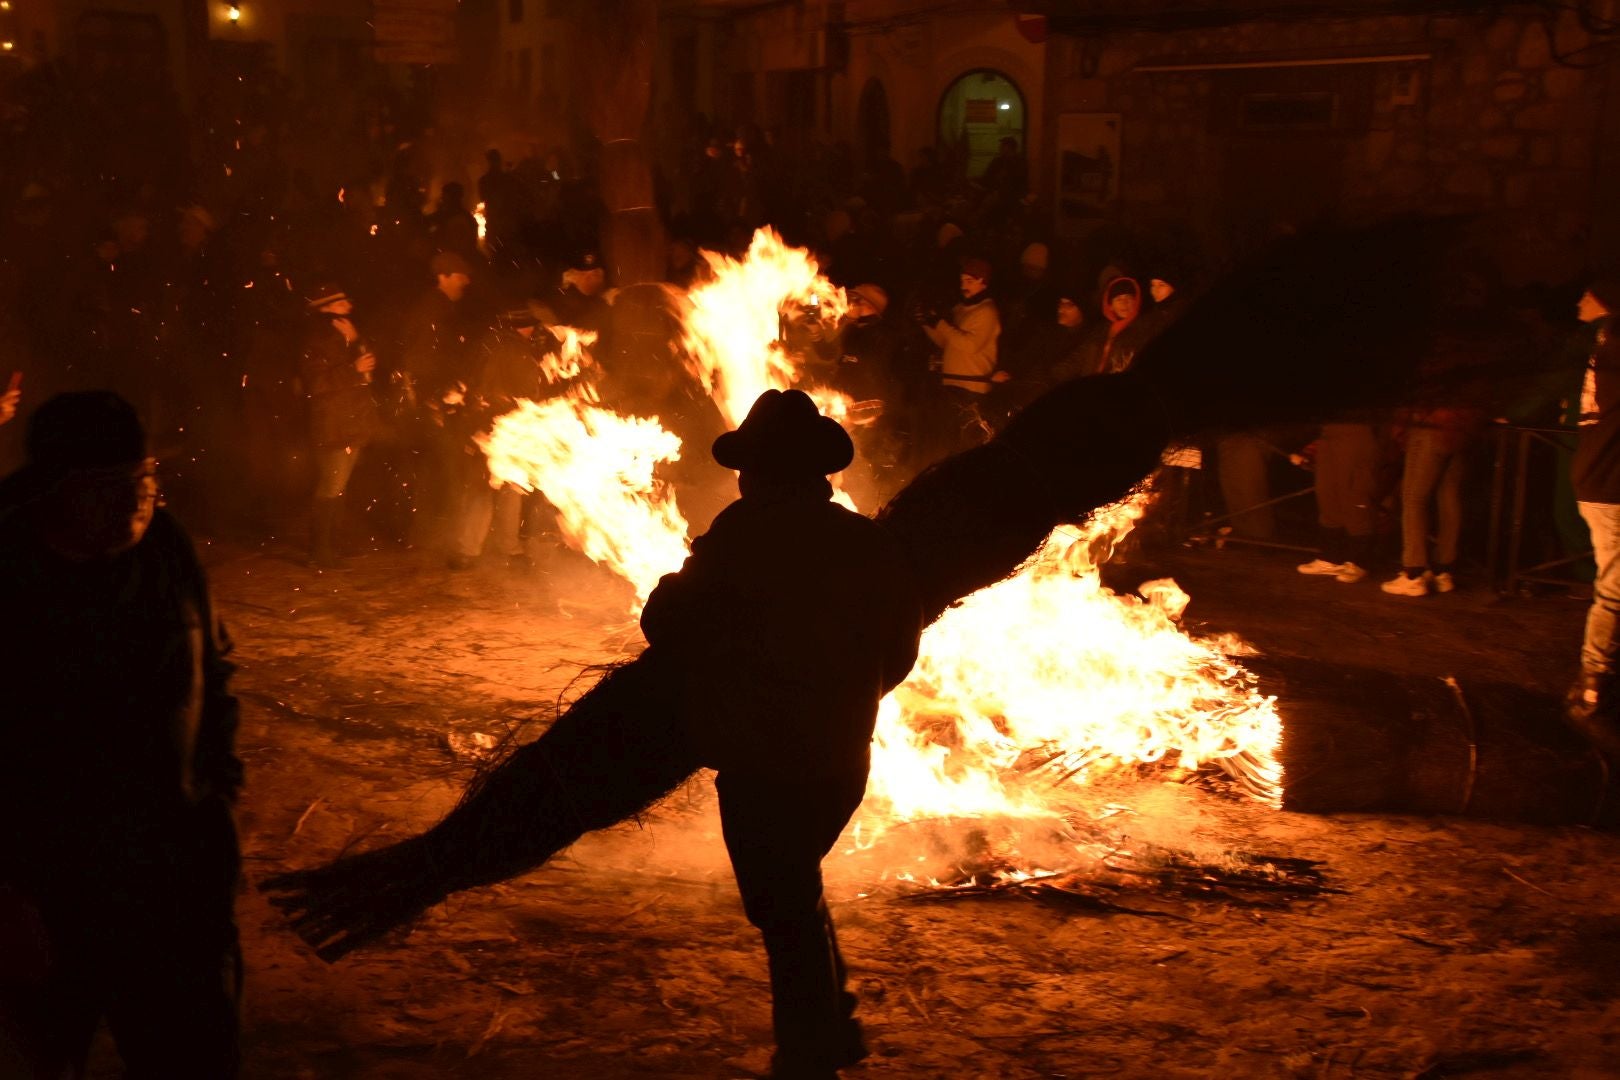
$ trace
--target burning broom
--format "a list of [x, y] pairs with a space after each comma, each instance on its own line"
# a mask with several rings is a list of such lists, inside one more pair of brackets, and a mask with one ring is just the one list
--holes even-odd
[[[1153, 470], [1170, 441], [1214, 429], [1326, 417], [1341, 410], [1391, 403], [1405, 392], [1429, 341], [1436, 262], [1450, 229], [1407, 219], [1361, 229], [1328, 231], [1290, 241], [1214, 288], [1140, 354], [1131, 372], [1061, 384], [1025, 408], [990, 443], [934, 465], [901, 491], [877, 516], [909, 554], [932, 620], [957, 600], [1014, 572], [1059, 523], [1077, 521], [1121, 497]], [[408, 923], [453, 892], [509, 879], [535, 868], [585, 833], [633, 817], [672, 791], [697, 769], [670, 705], [675, 674], [651, 651], [610, 671], [535, 741], [522, 745], [474, 782], [444, 820], [421, 835], [318, 867], [275, 876], [263, 885], [300, 934], [329, 962]]]

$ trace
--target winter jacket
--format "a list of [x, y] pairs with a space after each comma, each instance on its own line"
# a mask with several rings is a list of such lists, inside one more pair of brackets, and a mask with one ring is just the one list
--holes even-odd
[[942, 320], [924, 329], [931, 340], [943, 349], [943, 385], [984, 394], [991, 388], [990, 376], [996, 371], [998, 341], [1001, 325], [995, 302], [982, 292], [973, 299], [956, 304], [949, 321]]
[[242, 782], [242, 766], [233, 749], [239, 710], [228, 689], [227, 639], [213, 617], [205, 575], [185, 534], [167, 513], [159, 509], [142, 540], [126, 553], [90, 562], [66, 561], [38, 539], [26, 502], [0, 512], [0, 653], [0, 680], [7, 702], [0, 714], [0, 813], [9, 824], [0, 835], [0, 883], [12, 883], [37, 899], [142, 878], [158, 884], [170, 857], [192, 860], [192, 844], [215, 840], [222, 883], [234, 874], [234, 845], [228, 810]]
[[309, 401], [312, 443], [322, 449], [364, 446], [377, 436], [379, 425], [378, 407], [367, 375], [361, 373], [354, 368], [364, 346], [347, 342], [327, 319], [313, 319], [306, 335], [300, 362], [300, 372]]
[[430, 288], [420, 296], [407, 317], [401, 341], [403, 367], [415, 384], [417, 401], [436, 408], [445, 401], [445, 395], [459, 387], [464, 389], [473, 382], [477, 360], [469, 336], [467, 300], [452, 301], [437, 288]]

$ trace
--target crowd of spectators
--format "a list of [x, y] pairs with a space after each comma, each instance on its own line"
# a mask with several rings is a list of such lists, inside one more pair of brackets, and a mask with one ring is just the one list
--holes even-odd
[[[491, 510], [468, 466], [470, 439], [496, 402], [514, 399], [509, 377], [485, 394], [490, 369], [514, 370], [511, 353], [545, 348], [533, 326], [567, 324], [600, 334], [599, 357], [633, 399], [634, 373], [671, 360], [671, 344], [614, 328], [630, 317], [602, 254], [590, 146], [468, 151], [429, 110], [378, 94], [332, 118], [275, 86], [189, 119], [166, 92], [110, 94], [64, 67], [44, 67], [13, 86], [0, 175], [0, 341], [22, 386], [22, 410], [60, 389], [113, 388], [139, 406], [162, 459], [168, 498], [204, 526], [302, 530], [312, 519], [316, 561], [335, 564], [345, 503], [365, 502], [370, 538], [434, 548], [464, 566], [483, 550], [476, 518], [497, 516], [500, 553], [519, 558], [513, 521], [540, 517], [504, 500]], [[799, 327], [794, 343], [809, 376], [871, 403], [860, 438], [869, 489], [880, 498], [937, 457], [980, 441], [1014, 409], [1065, 377], [1121, 370], [1218, 270], [1185, 233], [1131, 231], [1101, 219], [1085, 239], [1051, 235], [1051, 211], [1032, 196], [1025, 148], [1010, 138], [977, 177], [950, 148], [921, 151], [908, 169], [889, 155], [751, 127], [728, 130], [694, 117], [682, 155], [655, 174], [668, 286], [689, 289], [709, 272], [702, 250], [740, 254], [762, 225], [813, 251], [823, 271], [852, 301], [843, 324]], [[1278, 541], [1274, 496], [1299, 462], [1315, 461], [1323, 554], [1300, 569], [1355, 582], [1376, 564], [1404, 567], [1406, 595], [1451, 586], [1473, 480], [1464, 471], [1494, 408], [1446, 406], [1311, 432], [1233, 432], [1176, 461], [1199, 471], [1174, 475], [1175, 521], [1217, 517], [1230, 540]], [[1550, 290], [1517, 301], [1553, 353], [1567, 351], [1569, 388], [1554, 386], [1512, 418], [1554, 422], [1558, 401], [1573, 397], [1584, 349], [1570, 298]], [[1439, 550], [1427, 551], [1429, 502], [1438, 494]], [[1404, 517], [1405, 541], [1379, 546]]]

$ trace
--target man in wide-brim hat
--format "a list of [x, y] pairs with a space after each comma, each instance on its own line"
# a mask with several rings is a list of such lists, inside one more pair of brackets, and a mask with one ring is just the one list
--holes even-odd
[[651, 662], [666, 665], [678, 690], [677, 707], [700, 762], [715, 769], [724, 835], [747, 916], [762, 933], [769, 961], [776, 1043], [773, 1077], [831, 1077], [866, 1054], [822, 889], [820, 864], [863, 799], [878, 703], [905, 677], [916, 657], [922, 609], [907, 565], [883, 526], [833, 503], [828, 475], [848, 467], [854, 452], [848, 435], [801, 391], [770, 391], [760, 396], [739, 428], [718, 437], [712, 450], [718, 464], [738, 471], [741, 497], [719, 515], [678, 572], [664, 577], [649, 599], [641, 620]]

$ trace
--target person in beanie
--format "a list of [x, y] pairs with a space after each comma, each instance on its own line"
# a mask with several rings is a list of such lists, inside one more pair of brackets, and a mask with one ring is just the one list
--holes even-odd
[[316, 286], [305, 302], [309, 314], [300, 361], [300, 373], [309, 404], [316, 479], [312, 512], [311, 564], [320, 569], [341, 568], [338, 545], [345, 491], [361, 454], [379, 431], [379, 414], [372, 386], [377, 360], [352, 321], [353, 304], [341, 287], [329, 282]]
[[1606, 277], [1594, 281], [1579, 299], [1578, 317], [1596, 330], [1582, 389], [1578, 441], [1572, 468], [1572, 480], [1580, 513], [1589, 528], [1596, 567], [1592, 601], [1586, 619], [1580, 658], [1580, 673], [1566, 701], [1566, 714], [1573, 727], [1589, 738], [1611, 764], [1620, 765], [1620, 666], [1616, 666], [1620, 653], [1620, 340], [1613, 332], [1613, 316], [1620, 308], [1620, 278]]
[[96, 1026], [105, 1019], [130, 1077], [227, 1080], [238, 1073], [238, 1003], [241, 969], [233, 907], [239, 862], [232, 808], [243, 777], [234, 749], [238, 705], [228, 691], [227, 640], [212, 615], [207, 582], [186, 533], [159, 505], [155, 469], [143, 428], [130, 404], [109, 391], [60, 394], [39, 406], [26, 427], [26, 465], [0, 482], [0, 670], [7, 702], [0, 712], [0, 812], [8, 823], [0, 838], [0, 938], [34, 941], [23, 957], [9, 956], [0, 977], [0, 1045], [0, 1058], [27, 1061], [23, 1076], [82, 1076]]
[[[762, 934], [768, 958], [776, 1049], [771, 1076], [784, 1080], [828, 1078], [867, 1054], [822, 888], [820, 864], [863, 799], [878, 703], [905, 677], [916, 658], [922, 605], [901, 551], [880, 524], [834, 504], [827, 475], [848, 467], [854, 453], [849, 436], [800, 390], [762, 394], [738, 429], [715, 440], [713, 458], [738, 473], [741, 498], [720, 513], [679, 571], [662, 578], [640, 617], [651, 663], [668, 666], [678, 687], [677, 705], [696, 759], [716, 770], [723, 832], [747, 916]], [[740, 683], [733, 675], [741, 669], [755, 674]]]
[[936, 457], [942, 457], [980, 442], [986, 431], [977, 405], [997, 379], [998, 347], [1001, 325], [998, 309], [988, 290], [991, 271], [989, 263], [980, 257], [962, 258], [959, 282], [962, 299], [952, 309], [949, 319], [938, 319], [922, 327], [932, 342], [942, 350], [940, 365], [944, 398], [937, 421]]

